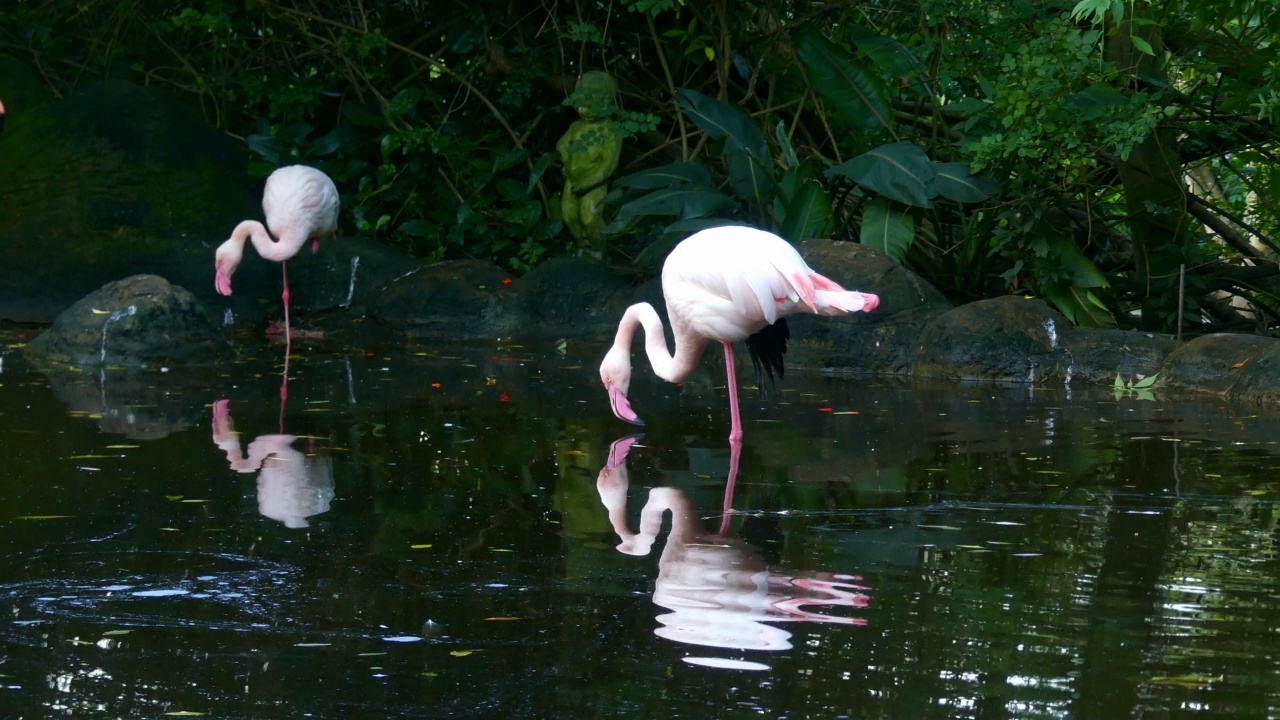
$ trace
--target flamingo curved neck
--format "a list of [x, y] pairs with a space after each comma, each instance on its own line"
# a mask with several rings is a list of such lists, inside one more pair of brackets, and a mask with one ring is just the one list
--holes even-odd
[[283, 262], [296, 254], [298, 248], [284, 242], [273, 239], [266, 227], [260, 222], [252, 220], [246, 220], [237, 225], [233, 232], [231, 239], [242, 245], [246, 239], [251, 240], [255, 249], [262, 258], [277, 262]]
[[702, 339], [692, 341], [676, 336], [676, 352], [673, 357], [668, 348], [664, 326], [655, 309], [649, 303], [637, 303], [627, 309], [619, 326], [614, 345], [623, 348], [628, 357], [636, 328], [643, 327], [645, 334], [645, 349], [654, 373], [659, 377], [669, 382], [678, 383], [687, 377], [694, 369], [706, 341]]

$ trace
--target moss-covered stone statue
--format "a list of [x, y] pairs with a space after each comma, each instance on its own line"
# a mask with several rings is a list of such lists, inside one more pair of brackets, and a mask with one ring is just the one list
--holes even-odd
[[584, 74], [578, 82], [575, 105], [580, 117], [557, 142], [557, 149], [564, 166], [565, 183], [561, 197], [562, 217], [571, 234], [596, 256], [602, 255], [604, 222], [600, 205], [607, 193], [607, 179], [617, 170], [622, 146], [621, 135], [612, 118], [617, 86], [607, 72], [593, 71]]

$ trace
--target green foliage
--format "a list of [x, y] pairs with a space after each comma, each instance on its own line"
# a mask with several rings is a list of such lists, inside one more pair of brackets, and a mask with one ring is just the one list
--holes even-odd
[[[333, 175], [343, 195], [342, 232], [358, 232], [426, 258], [484, 257], [517, 271], [578, 248], [561, 225], [553, 192], [564, 184], [554, 146], [583, 108], [608, 122], [576, 142], [623, 140], [619, 170], [608, 182], [608, 259], [650, 269], [676, 240], [701, 227], [734, 221], [769, 228], [795, 242], [827, 236], [870, 243], [924, 276], [957, 302], [1014, 291], [1042, 296], [1078, 324], [1173, 329], [1180, 310], [1189, 331], [1280, 322], [1280, 289], [1273, 256], [1280, 251], [1280, 60], [1280, 18], [1267, 0], [1009, 2], [998, 4], [928, 0], [880, 4], [758, 2], [710, 4], [665, 0], [530, 5], [501, 0], [467, 4], [199, 0], [170, 4], [14, 0], [0, 5], [0, 49], [36, 68], [59, 96], [101, 78], [122, 78], [170, 89], [245, 144], [259, 176], [286, 162], [314, 163]], [[573, 91], [578, 77], [606, 70], [619, 85], [610, 99]], [[1244, 296], [1259, 315], [1250, 318], [1225, 296]], [[1179, 306], [1179, 268], [1188, 268]]]
[[1159, 373], [1144, 377], [1139, 375], [1126, 381], [1118, 371], [1113, 386], [1114, 397], [1117, 401], [1126, 397], [1131, 397], [1141, 400], [1152, 401], [1156, 399], [1152, 390], [1157, 382]]

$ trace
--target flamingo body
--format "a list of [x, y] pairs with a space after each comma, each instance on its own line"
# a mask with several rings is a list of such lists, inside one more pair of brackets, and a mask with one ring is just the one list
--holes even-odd
[[678, 384], [694, 370], [708, 342], [721, 342], [725, 351], [732, 426], [729, 440], [740, 442], [741, 432], [732, 344], [747, 339], [790, 314], [800, 312], [831, 316], [874, 310], [880, 304], [877, 295], [847, 290], [811, 269], [788, 242], [769, 232], [742, 226], [725, 226], [700, 231], [679, 243], [664, 262], [661, 282], [675, 343], [675, 355], [669, 352], [662, 322], [652, 306], [644, 302], [629, 307], [622, 318], [613, 345], [600, 366], [600, 375], [617, 418], [642, 425], [627, 397], [631, 375], [630, 347], [637, 327], [645, 328], [645, 349], [656, 376]]
[[268, 176], [263, 197], [263, 208], [267, 226], [249, 219], [236, 226], [230, 238], [217, 249], [215, 259], [215, 288], [221, 294], [227, 296], [232, 294], [231, 279], [241, 260], [246, 239], [250, 241], [262, 258], [281, 263], [284, 286], [285, 325], [287, 330], [289, 295], [285, 262], [297, 254], [310, 239], [313, 251], [317, 251], [321, 237], [336, 236], [337, 220], [340, 201], [335, 185], [327, 175], [318, 169], [299, 165], [281, 167]]

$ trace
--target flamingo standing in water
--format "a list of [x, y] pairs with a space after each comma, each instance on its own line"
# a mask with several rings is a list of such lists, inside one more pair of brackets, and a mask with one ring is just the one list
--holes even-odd
[[730, 443], [741, 443], [742, 433], [735, 370], [733, 343], [745, 340], [754, 363], [769, 373], [781, 372], [788, 334], [784, 317], [798, 311], [833, 317], [877, 308], [880, 299], [873, 294], [850, 291], [812, 270], [789, 243], [772, 233], [744, 226], [725, 226], [700, 231], [679, 243], [664, 262], [661, 282], [675, 341], [675, 356], [669, 353], [664, 327], [655, 309], [648, 303], [634, 304], [625, 311], [612, 346], [600, 365], [600, 377], [607, 391], [614, 415], [630, 423], [643, 424], [631, 407], [627, 396], [631, 375], [631, 345], [637, 326], [645, 329], [645, 349], [656, 376], [678, 384], [693, 371], [707, 344], [714, 340], [724, 345], [731, 418]]
[[231, 278], [242, 258], [245, 241], [250, 239], [261, 258], [282, 263], [284, 327], [287, 344], [290, 336], [289, 301], [286, 261], [296, 255], [310, 239], [312, 252], [318, 251], [320, 238], [332, 235], [335, 239], [340, 200], [335, 185], [325, 173], [312, 167], [293, 165], [277, 169], [267, 179], [263, 197], [263, 208], [267, 225], [253, 220], [246, 220], [237, 225], [230, 238], [216, 250], [215, 287], [224, 296], [232, 295]]

